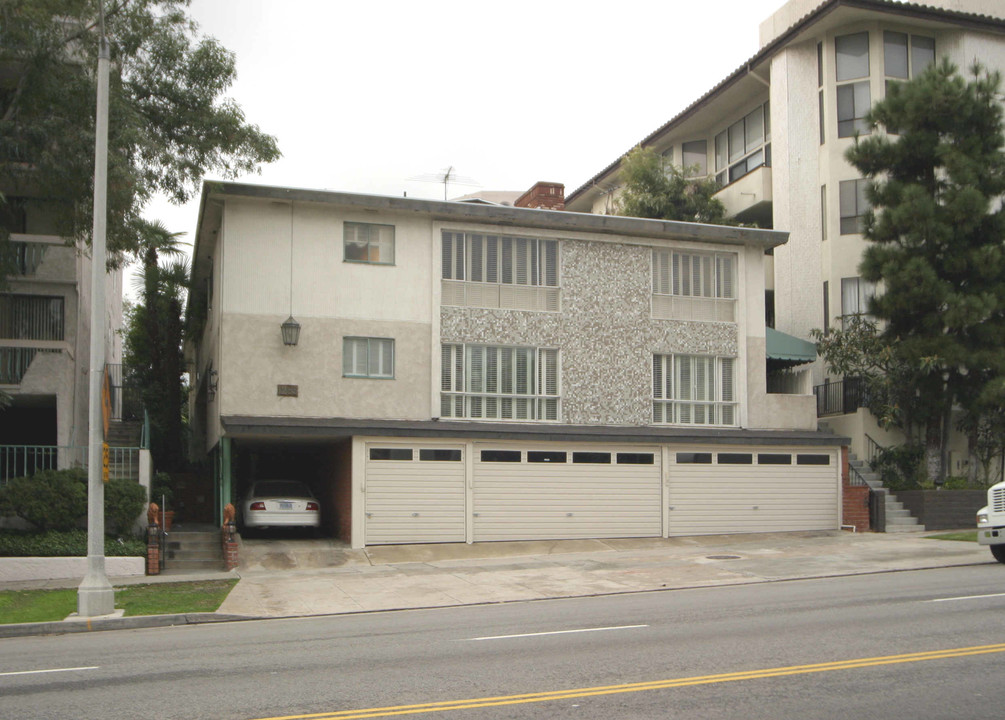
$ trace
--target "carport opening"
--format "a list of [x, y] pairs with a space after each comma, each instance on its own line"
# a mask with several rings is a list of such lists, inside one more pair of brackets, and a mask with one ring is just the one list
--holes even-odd
[[[232, 484], [234, 501], [238, 508], [254, 482], [262, 480], [298, 480], [306, 484], [321, 503], [321, 536], [350, 542], [351, 525], [351, 442], [347, 439], [323, 444], [235, 441]], [[267, 535], [296, 538], [311, 537], [312, 533], [291, 528], [286, 530], [278, 529], [268, 531]]]

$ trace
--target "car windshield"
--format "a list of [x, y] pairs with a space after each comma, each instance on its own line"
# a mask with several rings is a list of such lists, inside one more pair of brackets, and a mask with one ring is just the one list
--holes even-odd
[[277, 497], [281, 496], [298, 497], [312, 497], [312, 494], [307, 486], [300, 482], [296, 481], [272, 480], [274, 481], [265, 481], [256, 483], [252, 491], [252, 496], [257, 497]]

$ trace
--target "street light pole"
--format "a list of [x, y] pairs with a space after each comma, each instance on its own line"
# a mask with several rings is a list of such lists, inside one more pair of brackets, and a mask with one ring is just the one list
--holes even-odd
[[91, 283], [91, 301], [88, 458], [88, 539], [87, 572], [78, 590], [78, 617], [92, 617], [112, 614], [114, 610], [114, 592], [105, 573], [104, 538], [103, 425], [101, 394], [105, 360], [105, 286], [106, 264], [108, 103], [110, 53], [104, 30], [103, 6], [101, 9], [101, 33], [97, 72], [97, 104], [95, 134], [95, 156]]

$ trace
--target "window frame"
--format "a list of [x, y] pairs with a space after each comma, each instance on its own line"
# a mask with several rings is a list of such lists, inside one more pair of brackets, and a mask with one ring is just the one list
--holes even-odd
[[864, 178], [839, 181], [839, 235], [863, 234], [864, 226], [864, 218], [871, 207], [866, 196], [866, 192], [869, 180]]
[[446, 342], [441, 344], [440, 417], [452, 419], [529, 422], [561, 422], [561, 357], [558, 349], [545, 347]]
[[[391, 224], [358, 222], [353, 221], [343, 221], [343, 262], [370, 265], [380, 265], [395, 266], [396, 253], [395, 226]], [[352, 242], [357, 246], [362, 246], [366, 258], [349, 257], [350, 240], [349, 236], [350, 230], [354, 230], [355, 238]], [[390, 228], [390, 238], [386, 245], [382, 243], [379, 236], [375, 244], [371, 236], [373, 228]], [[390, 259], [386, 261], [380, 258], [383, 254], [380, 249], [386, 246], [390, 248]], [[359, 245], [359, 231], [365, 228], [367, 236], [365, 245]], [[375, 247], [377, 252], [377, 260], [370, 259]]]
[[[394, 338], [360, 336], [343, 336], [342, 353], [342, 378], [390, 380], [395, 379], [396, 352]], [[390, 375], [379, 371], [375, 373], [370, 373], [372, 346], [378, 343], [382, 346], [386, 343], [390, 353]], [[352, 359], [352, 368], [357, 367], [355, 362], [356, 356], [355, 351], [350, 352], [352, 344], [362, 342], [366, 342], [366, 351], [365, 372], [353, 372], [347, 368], [347, 360]], [[381, 363], [378, 359], [378, 368]]]
[[[756, 107], [715, 136], [713, 140], [716, 180], [722, 187], [740, 179], [758, 168], [771, 166], [770, 146], [771, 142], [770, 115], [770, 102], [765, 102]], [[756, 127], [759, 117], [760, 137], [750, 138], [751, 129]]]
[[[731, 357], [691, 354], [666, 354], [654, 353], [652, 365], [652, 422], [656, 424], [727, 427], [736, 427], [739, 423], [740, 404], [737, 395], [737, 372], [738, 358]], [[682, 393], [683, 385], [687, 385], [687, 393]], [[704, 397], [711, 388], [711, 397]], [[707, 374], [711, 367], [711, 379]]]
[[[865, 117], [871, 107], [872, 102], [871, 77], [871, 35], [867, 30], [834, 37], [834, 44], [836, 95], [835, 107], [837, 116], [838, 138], [853, 137], [859, 134], [866, 135], [872, 132]], [[843, 40], [845, 45], [851, 45], [854, 40], [864, 38], [864, 52], [856, 56], [847, 51], [855, 49], [849, 46], [843, 54], [841, 47]]]

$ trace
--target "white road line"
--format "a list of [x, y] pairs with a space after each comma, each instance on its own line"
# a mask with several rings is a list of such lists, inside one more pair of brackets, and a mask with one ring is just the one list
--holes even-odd
[[642, 625], [618, 626], [580, 629], [521, 634], [467, 638], [468, 641], [494, 640], [531, 637], [535, 637], [555, 635], [593, 632], [643, 628], [650, 627], [644, 624]]
[[997, 593], [995, 594], [991, 594], [970, 596], [966, 596], [945, 598], [941, 598], [930, 600], [930, 602], [942, 602], [962, 600], [967, 600], [988, 598], [997, 597], [1005, 597], [1005, 593]]
[[51, 673], [62, 672], [93, 670], [99, 669], [99, 666], [88, 666], [84, 667], [61, 668], [49, 669], [10, 672], [0, 672], [0, 677], [7, 676], [25, 675]]

